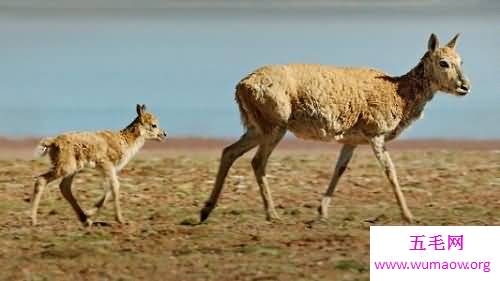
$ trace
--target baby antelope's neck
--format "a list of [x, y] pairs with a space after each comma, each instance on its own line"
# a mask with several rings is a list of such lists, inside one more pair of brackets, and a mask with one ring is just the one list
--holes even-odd
[[121, 131], [120, 133], [125, 145], [126, 145], [126, 150], [133, 150], [136, 152], [143, 146], [145, 142], [145, 138], [141, 136], [138, 133], [126, 131]]
[[127, 146], [134, 146], [138, 143], [140, 143], [144, 144], [145, 139], [141, 135], [139, 127], [140, 122], [138, 118], [136, 118], [125, 128], [120, 131], [120, 134], [122, 138], [125, 142]]
[[145, 142], [145, 137], [141, 136], [140, 131], [138, 125], [138, 120], [136, 119], [128, 126], [124, 129], [119, 132], [120, 136], [123, 141], [124, 148], [122, 146], [123, 152], [122, 160], [118, 163], [117, 167], [119, 170], [125, 166], [131, 159], [143, 146]]
[[144, 137], [141, 136], [139, 131], [137, 127], [137, 130], [127, 128], [119, 132], [122, 138], [127, 146], [134, 146], [138, 143], [142, 143], [143, 144], [145, 140]]

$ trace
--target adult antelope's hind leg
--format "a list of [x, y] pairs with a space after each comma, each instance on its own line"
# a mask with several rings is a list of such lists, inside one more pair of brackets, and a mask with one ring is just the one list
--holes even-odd
[[238, 141], [227, 147], [223, 150], [217, 175], [215, 183], [210, 196], [206, 202], [200, 213], [200, 221], [202, 222], [207, 219], [211, 212], [215, 207], [223, 187], [224, 182], [230, 168], [235, 160], [259, 144], [263, 137], [255, 131], [253, 129], [249, 129]]
[[279, 217], [274, 207], [274, 203], [271, 194], [266, 176], [266, 168], [268, 160], [272, 152], [284, 136], [286, 132], [286, 128], [276, 128], [271, 135], [267, 136], [267, 139], [260, 145], [256, 154], [252, 160], [252, 165], [257, 182], [259, 186], [260, 192], [263, 202], [266, 214], [266, 219], [270, 221], [273, 220], [279, 220]]
[[340, 178], [346, 169], [350, 160], [351, 160], [354, 150], [357, 147], [354, 145], [345, 144], [341, 149], [339, 157], [338, 157], [333, 176], [327, 189], [322, 199], [321, 204], [318, 210], [320, 215], [320, 219], [328, 219], [328, 208], [330, 204], [331, 198], [334, 192]]
[[72, 174], [65, 177], [64, 177], [59, 186], [60, 189], [64, 198], [69, 202], [76, 214], [80, 222], [84, 224], [91, 224], [91, 223], [87, 221], [87, 217], [82, 209], [77, 202], [74, 196], [73, 195], [71, 188], [74, 176], [74, 174]]
[[46, 186], [57, 178], [56, 172], [52, 170], [36, 178], [35, 184], [34, 185], [34, 189], [31, 201], [32, 203], [31, 211], [31, 215], [32, 225], [36, 225], [37, 223], [37, 212], [41, 197], [44, 190]]
[[413, 222], [413, 216], [407, 206], [405, 198], [402, 192], [398, 181], [397, 176], [394, 165], [385, 147], [385, 141], [383, 136], [378, 136], [370, 140], [371, 145], [376, 157], [381, 165], [392, 187], [398, 203], [402, 213], [403, 218], [408, 222], [411, 223]]

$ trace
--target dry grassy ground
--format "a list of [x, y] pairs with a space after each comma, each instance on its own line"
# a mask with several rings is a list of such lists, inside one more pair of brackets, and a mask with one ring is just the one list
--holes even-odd
[[[230, 173], [219, 205], [206, 224], [197, 225], [199, 210], [211, 190], [218, 163], [218, 152], [165, 152], [161, 154], [143, 154], [129, 164], [121, 173], [122, 206], [127, 225], [119, 225], [113, 222], [113, 209], [110, 203], [100, 217], [109, 226], [97, 226], [87, 229], [80, 226], [69, 205], [61, 196], [56, 184], [52, 184], [45, 192], [40, 209], [39, 226], [32, 227], [27, 213], [34, 175], [41, 173], [47, 168], [47, 160], [0, 160], [0, 277], [6, 280], [369, 280], [369, 227], [374, 224], [393, 225], [402, 223], [396, 203], [388, 183], [370, 152], [366, 150], [358, 151], [336, 192], [330, 212], [331, 217], [327, 223], [313, 223], [320, 198], [330, 179], [337, 152], [322, 150], [307, 152], [281, 150], [271, 157], [268, 169], [269, 180], [282, 222], [273, 225], [265, 221], [261, 201], [248, 158], [238, 160]], [[422, 225], [500, 225], [500, 153], [493, 151], [411, 151], [399, 150], [392, 153], [410, 207]], [[91, 172], [84, 172], [75, 179], [74, 189], [80, 201], [87, 209], [101, 194], [100, 179]]]

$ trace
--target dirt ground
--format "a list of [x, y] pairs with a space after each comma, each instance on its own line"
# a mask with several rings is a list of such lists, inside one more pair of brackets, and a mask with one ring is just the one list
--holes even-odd
[[[31, 227], [28, 212], [34, 176], [48, 168], [47, 159], [29, 160], [26, 153], [13, 152], [0, 160], [0, 279], [7, 280], [358, 280], [369, 280], [369, 225], [403, 225], [391, 188], [368, 148], [357, 151], [332, 200], [329, 222], [315, 222], [317, 206], [331, 176], [339, 149], [280, 149], [271, 157], [268, 168], [269, 181], [282, 221], [278, 223], [265, 222], [262, 203], [250, 164], [250, 154], [237, 161], [229, 175], [219, 204], [206, 223], [198, 225], [198, 214], [212, 187], [218, 164], [220, 146], [215, 144], [213, 148], [202, 150], [150, 150], [138, 156], [121, 173], [122, 206], [127, 224], [121, 225], [114, 222], [112, 203], [99, 215], [99, 220], [109, 224], [85, 228], [79, 224], [69, 205], [62, 197], [55, 182], [44, 193], [39, 212], [39, 226]], [[496, 148], [458, 149], [452, 146], [409, 150], [405, 148], [393, 149], [392, 154], [409, 206], [421, 225], [500, 225], [500, 151]], [[92, 170], [77, 175], [73, 187], [80, 202], [88, 209], [103, 192], [101, 180]]]

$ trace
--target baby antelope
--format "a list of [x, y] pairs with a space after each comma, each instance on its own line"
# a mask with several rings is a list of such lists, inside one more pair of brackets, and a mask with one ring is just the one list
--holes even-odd
[[[49, 171], [36, 178], [32, 200], [31, 218], [33, 226], [37, 224], [37, 211], [42, 193], [45, 187], [51, 182], [63, 178], [59, 186], [64, 198], [69, 202], [81, 222], [88, 226], [92, 226], [91, 216], [97, 215], [108, 199], [113, 195], [116, 220], [120, 223], [124, 223], [119, 200], [119, 182], [117, 174], [132, 158], [144, 144], [146, 140], [151, 139], [161, 141], [167, 137], [165, 131], [159, 127], [159, 120], [151, 113], [146, 111], [145, 105], [137, 105], [136, 109], [138, 116], [125, 128], [120, 131], [74, 132], [61, 134], [53, 138], [45, 138], [38, 144], [37, 151], [40, 156], [49, 155], [52, 166]], [[84, 212], [77, 202], [72, 193], [71, 187], [74, 176], [84, 168], [96, 168], [101, 171], [110, 187], [97, 202], [92, 209]]]

